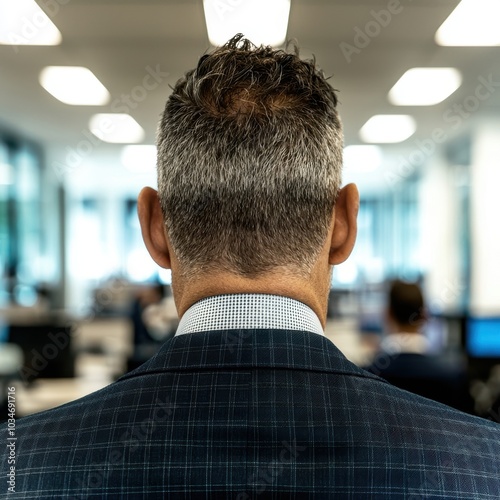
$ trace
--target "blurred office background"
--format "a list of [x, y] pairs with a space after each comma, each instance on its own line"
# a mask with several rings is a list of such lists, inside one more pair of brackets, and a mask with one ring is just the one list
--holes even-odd
[[476, 413], [484, 415], [500, 391], [500, 195], [500, 3], [496, 0], [271, 0], [36, 0], [0, 1], [0, 370], [3, 383], [16, 378], [19, 415], [54, 406], [103, 386], [146, 359], [175, 331], [176, 319], [170, 291], [170, 274], [154, 265], [143, 245], [136, 213], [136, 197], [143, 185], [155, 186], [155, 128], [172, 84], [212, 45], [241, 30], [251, 39], [281, 45], [284, 38], [297, 40], [305, 57], [315, 56], [339, 94], [345, 133], [345, 183], [357, 182], [361, 196], [358, 242], [352, 257], [334, 271], [327, 334], [356, 364], [368, 364], [383, 333], [387, 282], [395, 278], [418, 282], [424, 291], [430, 316], [424, 330], [433, 351], [457, 353], [467, 368]]

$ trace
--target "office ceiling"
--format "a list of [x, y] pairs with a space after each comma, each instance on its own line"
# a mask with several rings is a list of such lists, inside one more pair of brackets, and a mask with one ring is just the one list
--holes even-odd
[[[209, 47], [201, 0], [54, 0], [51, 18], [63, 35], [63, 44], [54, 47], [0, 46], [0, 126], [27, 136], [46, 145], [49, 161], [63, 160], [69, 149], [84, 140], [89, 119], [93, 113], [117, 111], [119, 106], [125, 106], [146, 131], [145, 143], [154, 144], [156, 124], [172, 85]], [[437, 126], [451, 135], [461, 134], [476, 118], [500, 113], [500, 91], [493, 91], [469, 117], [451, 122], [450, 117], [458, 115], [455, 107], [474, 94], [479, 78], [500, 82], [500, 47], [468, 48], [440, 47], [434, 41], [435, 32], [457, 4], [458, 0], [292, 0], [288, 36], [298, 40], [304, 56], [315, 55], [319, 65], [332, 77], [332, 85], [338, 89], [347, 144], [361, 143], [358, 133], [365, 121], [376, 113], [410, 113], [417, 119], [417, 133], [403, 144], [386, 147], [389, 154], [407, 154], [416, 148], [416, 140], [430, 138]], [[407, 69], [417, 66], [454, 66], [463, 72], [464, 80], [462, 87], [440, 105], [428, 107], [394, 107], [387, 101], [387, 92]], [[68, 106], [54, 99], [38, 83], [38, 74], [46, 65], [81, 65], [90, 68], [111, 93], [111, 103], [106, 106]], [[376, 12], [387, 9], [389, 5], [400, 5], [398, 11], [377, 36], [369, 36], [364, 48], [356, 47], [354, 38], [357, 27], [363, 31]], [[119, 145], [98, 144], [86, 160], [104, 172], [118, 157]], [[156, 69], [157, 87], [146, 92], [135, 90], [136, 98], [126, 102], [123, 95], [131, 95], [152, 68]], [[347, 59], [340, 48], [343, 42], [357, 48]], [[365, 174], [366, 182], [378, 185], [380, 174]], [[47, 2], [38, 1], [42, 8]]]

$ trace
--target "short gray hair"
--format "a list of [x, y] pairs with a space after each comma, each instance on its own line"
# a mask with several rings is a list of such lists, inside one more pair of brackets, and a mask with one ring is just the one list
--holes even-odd
[[300, 60], [297, 47], [293, 53], [264, 46], [256, 47], [238, 34], [223, 46], [202, 57], [197, 66], [176, 83], [166, 105], [157, 133], [159, 197], [172, 248], [186, 275], [191, 277], [210, 269], [222, 270], [252, 278], [279, 269], [305, 276], [309, 274], [325, 241], [341, 180], [343, 137], [341, 122], [336, 110], [337, 96], [313, 61]]

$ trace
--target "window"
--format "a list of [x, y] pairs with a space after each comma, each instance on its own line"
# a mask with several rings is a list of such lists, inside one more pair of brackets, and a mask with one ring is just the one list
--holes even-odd
[[35, 287], [43, 277], [43, 270], [41, 264], [41, 246], [42, 242], [41, 221], [41, 161], [39, 152], [36, 147], [21, 140], [7, 138], [0, 135], [0, 268], [2, 279], [0, 290], [0, 304], [12, 300], [28, 306], [36, 300]]

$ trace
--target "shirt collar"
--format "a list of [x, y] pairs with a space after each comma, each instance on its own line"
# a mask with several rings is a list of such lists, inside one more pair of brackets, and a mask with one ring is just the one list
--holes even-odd
[[230, 294], [214, 296], [206, 298], [194, 304], [183, 314], [175, 335], [191, 333], [221, 330], [246, 329], [290, 330], [305, 331], [325, 335], [321, 323], [317, 315], [306, 305], [296, 300], [286, 297], [263, 294]]

